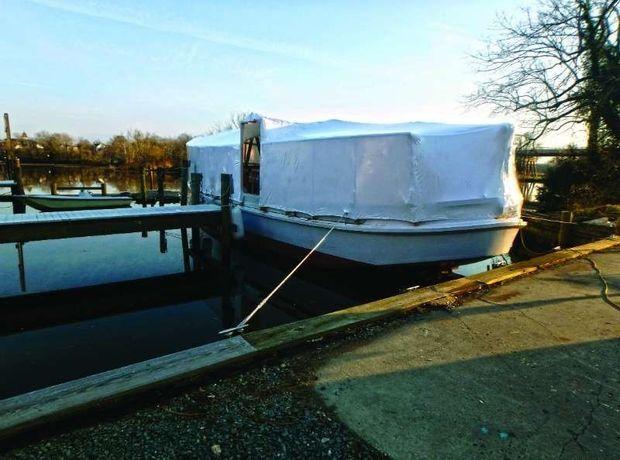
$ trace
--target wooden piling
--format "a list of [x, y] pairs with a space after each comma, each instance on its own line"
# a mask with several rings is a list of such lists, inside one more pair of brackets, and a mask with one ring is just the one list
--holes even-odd
[[143, 207], [147, 207], [147, 197], [146, 176], [146, 169], [142, 167], [141, 178], [141, 185], [140, 183], [141, 188], [141, 192], [142, 204]]
[[18, 265], [19, 275], [20, 287], [22, 292], [26, 292], [26, 284], [25, 269], [24, 256], [23, 247], [24, 243], [21, 242], [16, 243], [16, 247], [18, 255]]
[[187, 161], [184, 161], [181, 170], [180, 198], [180, 202], [181, 206], [187, 205], [188, 199], [188, 180], [189, 166]]
[[165, 196], [164, 184], [165, 182], [165, 171], [163, 168], [159, 167], [157, 169], [157, 182], [158, 198], [159, 206], [164, 206]]
[[221, 233], [220, 237], [221, 243], [221, 263], [224, 270], [229, 270], [231, 263], [231, 254], [232, 232], [231, 217], [230, 198], [232, 186], [232, 175], [228, 174], [221, 174]]
[[[13, 158], [12, 162], [13, 166], [13, 179], [15, 183], [11, 188], [12, 195], [24, 196], [24, 190], [22, 178], [21, 163], [19, 158]], [[22, 197], [21, 199], [13, 199], [13, 214], [21, 214], [25, 213], [26, 204]]]
[[[188, 182], [189, 166], [188, 161], [184, 161], [181, 170], [181, 188], [180, 205], [185, 207], [188, 203]], [[185, 272], [189, 272], [191, 267], [190, 266], [190, 259], [189, 250], [188, 235], [187, 228], [183, 227], [181, 230], [181, 237], [183, 257], [184, 268]]]
[[51, 183], [50, 188], [50, 193], [53, 195], [57, 195], [58, 193], [57, 183], [55, 181]]
[[[164, 188], [165, 178], [165, 170], [158, 166], [157, 171], [158, 201], [160, 207], [164, 206], [165, 196]], [[159, 236], [160, 250], [161, 254], [167, 252], [167, 243], [166, 238], [165, 231], [161, 230]]]
[[[192, 227], [191, 232], [191, 249], [193, 256], [194, 264], [194, 268], [198, 269], [202, 266], [201, 261], [201, 252], [200, 229], [197, 227]], [[202, 178], [202, 174], [198, 173], [192, 173], [190, 178], [191, 205], [196, 205], [200, 203], [200, 194]]]
[[102, 196], [106, 196], [107, 194], [107, 183], [104, 181], [102, 181], [101, 184], [101, 194]]

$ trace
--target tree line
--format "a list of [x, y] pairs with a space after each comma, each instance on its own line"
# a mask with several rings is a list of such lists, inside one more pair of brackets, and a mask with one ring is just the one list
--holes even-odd
[[[117, 135], [104, 142], [100, 141], [92, 141], [82, 138], [75, 138], [65, 133], [50, 133], [46, 131], [42, 131], [29, 138], [25, 133], [12, 141], [12, 150], [23, 162], [63, 164], [108, 165], [134, 167], [152, 166], [173, 167], [180, 166], [186, 158], [186, 142], [192, 137], [187, 134], [182, 134], [176, 137], [164, 137], [136, 130], [123, 135]], [[6, 140], [2, 145], [4, 151], [2, 153], [6, 155]]]

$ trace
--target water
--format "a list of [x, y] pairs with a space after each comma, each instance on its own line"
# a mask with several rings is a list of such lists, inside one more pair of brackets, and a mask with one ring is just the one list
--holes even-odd
[[[159, 251], [159, 232], [150, 232], [145, 239], [138, 233], [24, 243], [25, 286], [20, 283], [17, 249], [13, 244], [0, 245], [0, 399], [132, 363], [197, 346], [220, 339], [219, 331], [235, 325], [248, 314], [298, 261], [277, 257], [258, 248], [240, 247], [234, 253], [233, 284], [225, 291], [216, 263], [204, 272], [184, 272], [183, 256], [179, 230], [166, 231], [168, 247], [165, 253]], [[429, 284], [456, 276], [450, 272], [424, 271], [412, 268], [324, 271], [309, 266], [301, 269], [272, 299], [251, 322], [251, 328], [261, 329], [396, 294], [411, 286]], [[109, 192], [139, 190], [139, 173], [109, 168], [44, 167], [27, 168], [23, 171], [26, 193], [48, 193], [51, 182], [56, 181], [60, 185], [96, 185], [99, 177], [107, 180]], [[166, 188], [179, 189], [178, 178], [167, 177]], [[11, 212], [9, 203], [0, 203], [0, 212]]]

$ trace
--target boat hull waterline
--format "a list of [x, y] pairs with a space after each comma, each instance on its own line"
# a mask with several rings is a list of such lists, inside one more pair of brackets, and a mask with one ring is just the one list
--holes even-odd
[[[526, 224], [519, 219], [499, 220], [490, 219], [489, 221], [458, 225], [451, 223], [445, 226], [438, 225], [403, 227], [378, 226], [359, 224], [338, 224], [317, 252], [335, 258], [368, 265], [382, 266], [437, 263], [453, 261], [478, 260], [497, 255], [508, 253], [519, 230]], [[314, 246], [334, 224], [334, 222], [310, 220], [261, 211], [241, 206], [245, 232], [292, 246], [308, 250]]]

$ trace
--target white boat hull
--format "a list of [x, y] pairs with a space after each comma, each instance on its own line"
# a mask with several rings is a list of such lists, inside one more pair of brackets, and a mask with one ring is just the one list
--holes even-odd
[[[439, 223], [415, 226], [411, 225], [378, 223], [372, 224], [337, 224], [334, 230], [318, 250], [320, 254], [347, 261], [378, 266], [451, 262], [466, 260], [477, 260], [508, 252], [519, 229], [525, 225], [520, 219], [501, 220], [497, 219], [472, 223]], [[326, 233], [334, 224], [333, 222], [312, 220], [289, 216], [242, 206], [243, 223], [246, 233], [307, 250], [311, 249]]]

